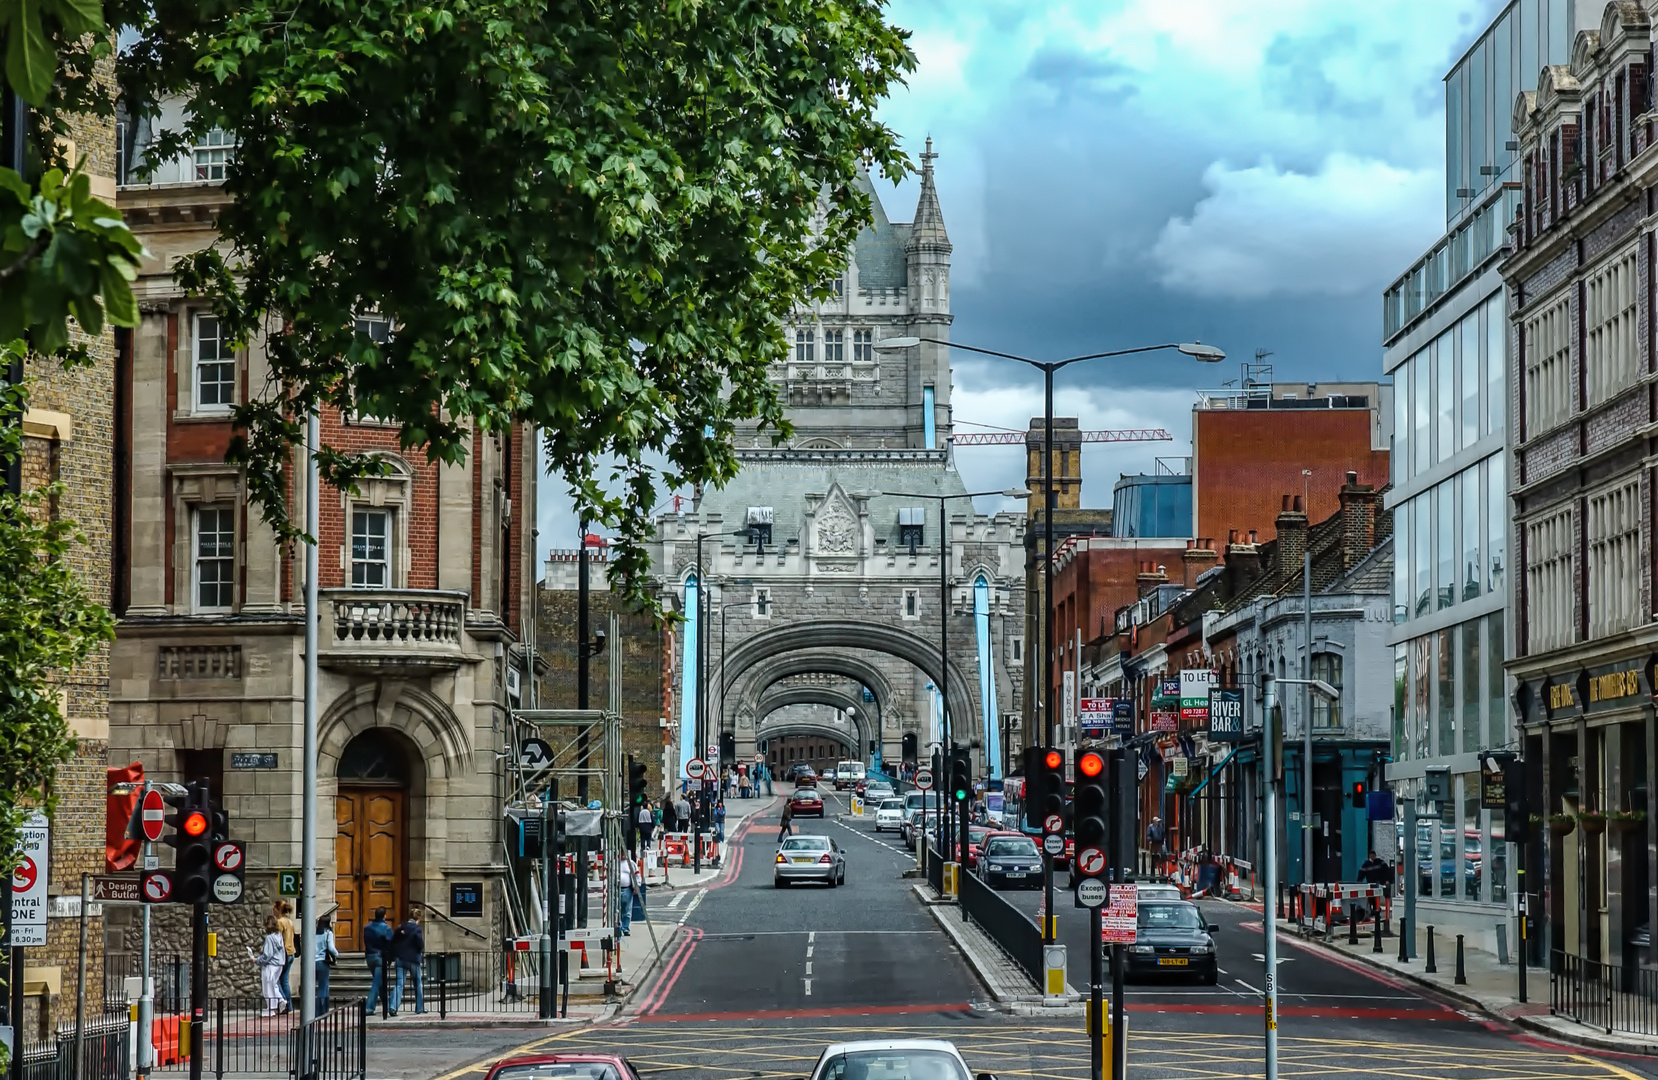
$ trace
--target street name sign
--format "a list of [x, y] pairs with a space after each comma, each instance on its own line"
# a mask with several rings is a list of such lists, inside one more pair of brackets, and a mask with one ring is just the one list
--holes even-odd
[[91, 900], [95, 902], [110, 903], [140, 903], [140, 885], [138, 876], [126, 875], [94, 875], [91, 882]]

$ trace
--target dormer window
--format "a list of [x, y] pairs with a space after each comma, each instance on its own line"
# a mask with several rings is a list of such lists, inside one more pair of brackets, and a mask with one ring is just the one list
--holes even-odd
[[750, 541], [762, 547], [772, 543], [772, 531], [774, 519], [774, 508], [769, 506], [749, 506], [747, 513], [747, 525]]
[[916, 507], [907, 507], [899, 509], [900, 544], [908, 547], [911, 555], [916, 554], [918, 549], [924, 542], [924, 527], [925, 519], [924, 508]]

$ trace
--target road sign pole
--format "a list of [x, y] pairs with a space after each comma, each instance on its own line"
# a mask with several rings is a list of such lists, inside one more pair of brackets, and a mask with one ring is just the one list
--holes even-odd
[[[190, 1028], [190, 1080], [202, 1080], [205, 1058], [203, 1051], [206, 1007], [208, 994], [207, 953], [208, 903], [204, 900], [193, 904], [192, 923], [192, 950]], [[307, 1075], [303, 1065], [299, 1065], [301, 1078]]]
[[[1124, 1019], [1125, 997], [1122, 943], [1114, 943], [1111, 952], [1112, 1006], [1112, 1061], [1111, 1075], [1114, 1080], [1126, 1080], [1126, 1029]], [[1120, 745], [1110, 752], [1109, 804], [1114, 816], [1122, 804], [1122, 793], [1127, 781], [1127, 757], [1125, 748]], [[1127, 881], [1126, 853], [1123, 849], [1123, 830], [1114, 822], [1108, 833], [1109, 883], [1122, 883]], [[1102, 934], [1095, 933], [1092, 945], [1096, 959], [1103, 948]]]
[[1095, 906], [1088, 909], [1089, 957], [1090, 974], [1089, 1003], [1087, 1023], [1090, 1048], [1090, 1080], [1102, 1080], [1104, 1068], [1103, 1027], [1103, 932], [1102, 907]]

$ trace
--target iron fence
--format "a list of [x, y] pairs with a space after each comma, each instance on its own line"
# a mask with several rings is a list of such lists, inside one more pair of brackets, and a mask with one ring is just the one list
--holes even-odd
[[1588, 960], [1562, 951], [1554, 951], [1550, 972], [1550, 1012], [1583, 1024], [1600, 1028], [1610, 1034], [1615, 1031], [1643, 1035], [1658, 1034], [1658, 971]]
[[959, 873], [958, 878], [958, 893], [963, 916], [979, 926], [1023, 970], [1038, 989], [1042, 989], [1044, 976], [1043, 944], [1041, 930], [1024, 913], [971, 873]]
[[75, 1069], [76, 1039], [72, 1024], [59, 1028], [54, 1039], [37, 1042], [24, 1041], [22, 1059], [24, 1080], [126, 1080], [130, 1073], [128, 1045], [128, 1015], [125, 1009], [107, 1012], [103, 1017], [86, 1023], [83, 1028], [80, 1049], [80, 1070]]
[[[154, 1015], [186, 1011], [190, 1000], [191, 964], [189, 958], [177, 953], [152, 955], [151, 978], [154, 991]], [[140, 977], [142, 969], [141, 953], [133, 952], [112, 952], [104, 953], [104, 980], [106, 1005], [126, 1004], [124, 979]]]
[[[363, 999], [335, 1000], [328, 1011], [315, 1019], [308, 1029], [301, 1027], [298, 1011], [271, 1012], [260, 997], [214, 998], [209, 1004], [206, 1022], [198, 1037], [204, 1072], [218, 1078], [241, 1075], [288, 1076], [301, 1080], [341, 1080], [364, 1075], [366, 1051], [366, 1017]], [[156, 1054], [153, 1072], [169, 1075], [188, 1073], [193, 1039], [186, 1015], [157, 1012], [153, 1032]], [[309, 1064], [304, 1070], [295, 1067], [301, 1062]]]
[[930, 838], [924, 837], [918, 843], [926, 843], [926, 873], [928, 881], [936, 894], [942, 894], [944, 889], [943, 876], [943, 859], [937, 847], [932, 843]]
[[[424, 1004], [428, 1011], [436, 1009], [440, 1018], [446, 1018], [449, 1013], [464, 1014], [516, 1013], [538, 1015], [540, 1007], [542, 961], [539, 952], [490, 951], [479, 950], [427, 953], [424, 959]], [[405, 1009], [413, 991], [406, 987], [404, 994]]]

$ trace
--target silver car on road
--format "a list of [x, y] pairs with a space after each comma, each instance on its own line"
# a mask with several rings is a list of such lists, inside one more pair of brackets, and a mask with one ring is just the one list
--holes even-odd
[[780, 888], [798, 881], [818, 881], [834, 887], [844, 883], [846, 871], [845, 853], [831, 837], [814, 835], [800, 835], [786, 838], [777, 851], [774, 869], [774, 886]]
[[[810, 1074], [810, 1080], [974, 1080], [958, 1049], [951, 1042], [940, 1040], [906, 1039], [902, 1040], [855, 1042], [831, 1045], [825, 1049]], [[976, 1080], [996, 1080], [992, 1074], [981, 1073]]]

